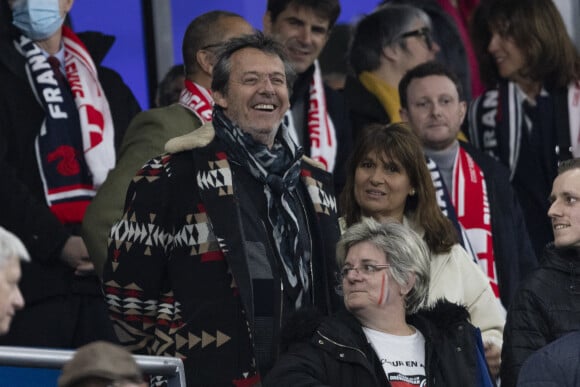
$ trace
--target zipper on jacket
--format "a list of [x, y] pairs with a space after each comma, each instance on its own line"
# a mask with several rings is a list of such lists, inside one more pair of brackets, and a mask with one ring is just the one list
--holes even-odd
[[314, 252], [312, 239], [311, 228], [308, 219], [308, 214], [304, 205], [302, 197], [300, 193], [296, 192], [302, 213], [305, 225], [307, 229], [308, 240], [310, 255], [309, 265], [310, 267], [310, 281], [311, 297], [311, 301], [312, 305], [315, 305], [314, 275], [313, 266]]
[[339, 343], [329, 338], [323, 334], [318, 330], [317, 329], [317, 334], [319, 335], [326, 340], [335, 345], [339, 347], [356, 351], [360, 353], [364, 358], [368, 360], [366, 354], [358, 348], [349, 346], [342, 344]]

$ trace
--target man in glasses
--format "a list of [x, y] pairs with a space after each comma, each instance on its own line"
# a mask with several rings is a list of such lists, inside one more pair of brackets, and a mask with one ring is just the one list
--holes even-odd
[[116, 167], [110, 171], [107, 178], [88, 208], [83, 223], [82, 234], [98, 274], [102, 274], [102, 267], [107, 257], [108, 236], [112, 225], [122, 216], [125, 193], [136, 171], [150, 158], [164, 152], [164, 145], [171, 138], [188, 133], [211, 120], [213, 99], [209, 90], [217, 51], [224, 42], [233, 37], [253, 33], [254, 29], [245, 19], [234, 13], [223, 11], [212, 11], [197, 17], [191, 22], [185, 32], [182, 45], [183, 62], [185, 67], [185, 81], [178, 103], [162, 108], [145, 111], [136, 116], [127, 129], [119, 154], [119, 158]]
[[431, 23], [427, 14], [418, 8], [401, 4], [387, 4], [366, 16], [356, 26], [348, 59], [356, 75], [347, 78], [345, 91], [350, 110], [350, 114], [354, 130], [354, 137], [365, 126], [371, 123], [387, 123], [401, 121], [399, 113], [399, 97], [397, 89], [400, 80], [407, 71], [417, 65], [434, 59], [440, 47], [431, 39]]

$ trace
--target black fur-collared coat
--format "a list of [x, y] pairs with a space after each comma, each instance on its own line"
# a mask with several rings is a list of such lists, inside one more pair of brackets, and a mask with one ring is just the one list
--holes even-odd
[[[367, 339], [358, 320], [355, 316], [346, 311], [342, 311], [330, 318], [322, 318], [314, 313], [296, 315], [288, 325], [284, 333], [284, 352], [263, 383], [265, 387], [273, 386], [277, 387], [324, 386], [340, 387], [355, 386], [390, 386], [380, 361]], [[415, 327], [424, 335], [426, 342], [425, 348], [427, 383], [429, 387], [438, 386], [455, 387], [478, 386], [481, 371], [489, 376], [489, 370], [480, 368], [482, 363], [477, 361], [477, 337], [481, 333], [468, 322], [469, 315], [465, 308], [445, 301], [440, 301], [431, 309], [423, 310], [408, 318], [408, 322]]]

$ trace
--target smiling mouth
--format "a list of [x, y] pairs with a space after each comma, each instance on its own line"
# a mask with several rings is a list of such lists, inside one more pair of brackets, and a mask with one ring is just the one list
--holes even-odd
[[557, 224], [559, 225], [554, 225], [553, 228], [555, 230], [560, 230], [570, 227], [569, 225]]
[[276, 106], [273, 104], [258, 104], [253, 106], [253, 109], [262, 111], [271, 112], [275, 110]]
[[367, 195], [375, 197], [385, 196], [386, 195], [385, 193], [381, 191], [371, 190], [367, 190], [366, 193]]

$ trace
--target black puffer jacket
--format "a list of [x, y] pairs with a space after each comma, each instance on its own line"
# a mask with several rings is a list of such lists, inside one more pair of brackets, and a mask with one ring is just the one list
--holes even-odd
[[[344, 387], [351, 386], [390, 386], [379, 359], [364, 335], [359, 321], [350, 312], [342, 311], [333, 317], [322, 320], [314, 318], [312, 315], [300, 314], [286, 326], [293, 329], [285, 331], [284, 337], [287, 342], [282, 345], [283, 351], [278, 361], [262, 385], [279, 387], [322, 386]], [[427, 384], [431, 387], [439, 386], [454, 387], [477, 386], [476, 335], [480, 334], [468, 321], [468, 314], [465, 308], [441, 300], [431, 310], [424, 310], [410, 317], [408, 321], [424, 335], [426, 340], [426, 352]]]
[[518, 375], [521, 367], [525, 360], [535, 351], [567, 333], [580, 329], [580, 252], [576, 250], [563, 250], [555, 249], [552, 243], [546, 248], [542, 265], [530, 275], [518, 291], [508, 311], [504, 334], [501, 375], [502, 387], [511, 387], [516, 386]]

